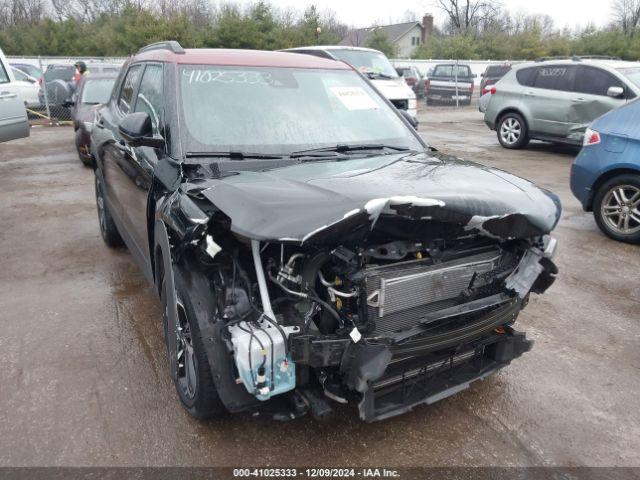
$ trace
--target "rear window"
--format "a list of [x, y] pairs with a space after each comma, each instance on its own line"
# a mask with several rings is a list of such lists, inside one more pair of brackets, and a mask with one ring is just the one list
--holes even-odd
[[[437, 65], [434, 70], [433, 76], [452, 77], [456, 76], [456, 65]], [[471, 71], [469, 67], [465, 65], [458, 65], [457, 68], [457, 77], [471, 77]]]
[[49, 67], [46, 71], [44, 75], [45, 81], [50, 82], [56, 80], [61, 80], [70, 81], [73, 79], [75, 71], [75, 67], [71, 66], [66, 67]]
[[497, 65], [493, 66], [489, 66], [485, 74], [486, 77], [501, 77], [511, 70], [511, 66], [507, 65]]
[[538, 67], [530, 67], [521, 69], [516, 72], [516, 76], [517, 80], [520, 85], [532, 87], [535, 79], [535, 75]]
[[572, 91], [576, 71], [576, 67], [568, 65], [550, 65], [552, 66], [539, 67], [533, 85], [536, 88], [561, 91]]
[[86, 78], [82, 93], [81, 103], [86, 104], [93, 104], [106, 103], [110, 96], [115, 82], [115, 78], [111, 79], [92, 79], [89, 77]]

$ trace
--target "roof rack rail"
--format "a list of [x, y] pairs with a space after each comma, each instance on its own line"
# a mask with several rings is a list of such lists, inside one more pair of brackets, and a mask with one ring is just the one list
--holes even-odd
[[592, 59], [611, 60], [621, 60], [621, 58], [619, 57], [603, 55], [574, 55], [570, 56], [554, 56], [540, 57], [534, 60], [537, 62], [541, 62], [553, 60], [569, 60], [577, 62], [584, 60]]
[[168, 50], [176, 54], [184, 54], [185, 51], [178, 41], [172, 40], [170, 41], [163, 41], [151, 44], [143, 47], [137, 52], [138, 54], [149, 51], [156, 50]]

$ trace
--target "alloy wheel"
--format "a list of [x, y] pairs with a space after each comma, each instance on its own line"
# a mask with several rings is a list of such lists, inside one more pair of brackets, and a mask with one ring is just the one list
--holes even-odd
[[106, 233], [106, 220], [105, 203], [100, 182], [96, 180], [96, 202], [97, 206], [100, 229], [103, 236], [104, 237]]
[[197, 363], [195, 357], [190, 326], [184, 307], [179, 300], [177, 306], [176, 343], [177, 380], [178, 385], [185, 397], [192, 400], [196, 396], [197, 380]]
[[618, 234], [629, 235], [634, 234], [640, 231], [640, 188], [632, 185], [617, 185], [609, 190], [604, 197], [601, 206], [601, 215], [604, 220], [607, 227], [612, 231]]
[[520, 123], [517, 119], [512, 117], [507, 117], [502, 123], [500, 129], [500, 135], [502, 139], [506, 144], [511, 145], [517, 143], [520, 138], [522, 134], [522, 127]]

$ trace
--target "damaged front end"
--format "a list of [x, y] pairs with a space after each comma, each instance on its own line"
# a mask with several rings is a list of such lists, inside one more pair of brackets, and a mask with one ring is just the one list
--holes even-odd
[[[199, 327], [209, 339], [205, 346], [219, 396], [229, 411], [272, 410], [282, 419], [310, 412], [320, 418], [331, 410], [331, 403], [357, 403], [361, 418], [369, 422], [400, 414], [419, 404], [429, 404], [453, 394], [504, 367], [530, 349], [533, 342], [512, 328], [519, 313], [527, 304], [531, 293], [543, 293], [553, 282], [558, 271], [552, 261], [557, 242], [548, 234], [559, 218], [560, 205], [550, 193], [540, 197], [545, 203], [538, 217], [481, 205], [480, 209], [467, 199], [424, 198], [416, 195], [352, 198], [336, 214], [330, 205], [316, 205], [326, 216], [308, 211], [308, 219], [272, 218], [265, 210], [251, 213], [251, 198], [231, 195], [227, 183], [206, 181], [186, 184], [163, 207], [165, 221], [172, 223], [174, 254], [191, 257], [190, 267], [206, 272], [215, 306], [208, 324]], [[273, 192], [265, 202], [280, 203]]]

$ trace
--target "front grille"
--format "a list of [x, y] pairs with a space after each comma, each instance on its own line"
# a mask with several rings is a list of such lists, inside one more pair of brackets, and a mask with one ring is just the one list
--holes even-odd
[[405, 100], [391, 100], [391, 102], [397, 109], [404, 110], [408, 110], [408, 100], [404, 99]]
[[368, 320], [375, 325], [375, 334], [382, 334], [405, 330], [418, 324], [425, 315], [458, 304], [461, 293], [470, 287], [473, 279], [476, 287], [477, 279], [484, 278], [493, 271], [500, 270], [503, 258], [499, 249], [494, 249], [485, 252], [441, 263], [435, 264], [429, 259], [404, 262], [391, 265], [367, 267], [365, 281]]

